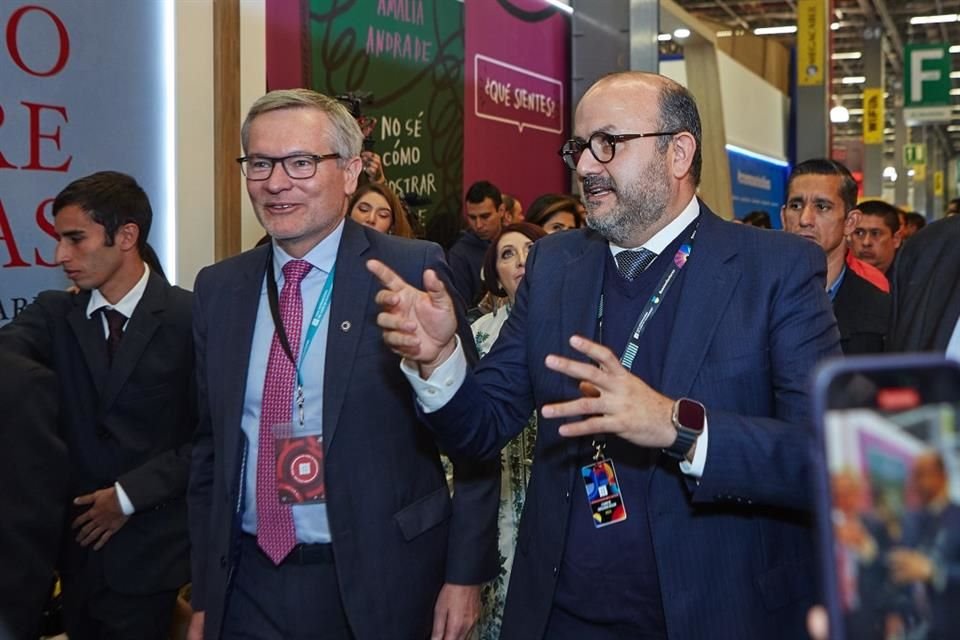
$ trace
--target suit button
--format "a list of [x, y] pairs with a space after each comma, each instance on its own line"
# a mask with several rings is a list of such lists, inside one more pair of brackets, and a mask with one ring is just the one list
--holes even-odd
[[569, 502], [570, 498], [570, 494], [571, 495], [569, 490], [568, 490], [564, 492], [564, 500], [565, 502]]
[[555, 578], [558, 574], [558, 566], [554, 566], [552, 570], [553, 575]]
[[220, 556], [219, 561], [220, 566], [221, 568], [225, 568], [227, 564], [225, 556]]

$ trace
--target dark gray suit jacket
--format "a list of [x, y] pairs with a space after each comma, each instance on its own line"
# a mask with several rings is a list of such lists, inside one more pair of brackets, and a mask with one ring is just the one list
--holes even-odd
[[[427, 638], [436, 597], [443, 583], [478, 584], [492, 578], [497, 569], [496, 518], [499, 495], [498, 465], [455, 464], [455, 497], [451, 500], [433, 436], [417, 419], [413, 396], [399, 368], [399, 359], [383, 344], [374, 297], [381, 287], [364, 266], [371, 257], [384, 261], [408, 281], [421, 286], [423, 269], [433, 268], [449, 283], [449, 272], [438, 245], [386, 236], [347, 219], [337, 257], [326, 349], [323, 413], [327, 510], [342, 599], [353, 633], [359, 638]], [[197, 277], [194, 312], [201, 418], [193, 453], [190, 497], [195, 609], [206, 611], [205, 638], [218, 638], [240, 537], [242, 471], [247, 444], [240, 428], [252, 338], [270, 246], [263, 246], [202, 270]], [[468, 326], [463, 323], [465, 344], [472, 344]]]
[[128, 323], [113, 365], [109, 367], [101, 316], [85, 317], [90, 291], [75, 294], [62, 291], [45, 291], [12, 322], [0, 330], [0, 348], [13, 350], [54, 370], [60, 386], [60, 430], [69, 454], [69, 494], [76, 497], [120, 482], [137, 511], [98, 553], [81, 549], [68, 525], [79, 512], [69, 507], [60, 566], [63, 575], [74, 575], [85, 562], [86, 553], [98, 554], [108, 586], [119, 592], [135, 594], [175, 589], [189, 581], [189, 567], [185, 496], [189, 466], [189, 447], [196, 419], [191, 323], [191, 294], [151, 273], [144, 295]]

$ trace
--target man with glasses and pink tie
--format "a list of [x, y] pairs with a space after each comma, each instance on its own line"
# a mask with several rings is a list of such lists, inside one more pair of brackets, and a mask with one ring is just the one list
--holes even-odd
[[384, 287], [378, 295], [385, 341], [404, 359], [403, 367], [427, 421], [444, 450], [482, 460], [496, 457], [533, 409], [540, 413], [538, 438], [503, 620], [502, 639], [741, 638], [805, 638], [803, 620], [816, 588], [807, 472], [809, 425], [808, 375], [822, 357], [838, 353], [839, 336], [824, 288], [825, 265], [822, 250], [797, 238], [722, 221], [696, 195], [701, 169], [701, 125], [696, 105], [689, 91], [659, 74], [628, 72], [604, 76], [587, 91], [576, 110], [574, 134], [559, 153], [579, 179], [590, 227], [547, 236], [533, 246], [513, 310], [491, 352], [469, 372], [445, 284], [429, 271], [424, 276], [425, 289], [408, 283], [387, 260], [368, 263]]
[[[478, 618], [480, 585], [496, 572], [496, 521], [499, 481], [496, 464], [455, 463], [455, 495], [451, 498], [433, 435], [418, 421], [413, 397], [399, 370], [399, 359], [386, 348], [376, 325], [375, 280], [363, 266], [368, 258], [387, 259], [415, 281], [426, 266], [448, 277], [440, 246], [379, 233], [346, 217], [346, 201], [357, 185], [363, 136], [353, 117], [338, 101], [307, 89], [272, 91], [253, 104], [240, 132], [245, 156], [238, 159], [257, 218], [272, 240], [263, 246], [202, 270], [196, 281], [194, 325], [198, 364], [200, 423], [193, 451], [190, 490], [194, 614], [190, 638], [465, 638]], [[455, 314], [462, 334], [470, 340], [459, 300]]]

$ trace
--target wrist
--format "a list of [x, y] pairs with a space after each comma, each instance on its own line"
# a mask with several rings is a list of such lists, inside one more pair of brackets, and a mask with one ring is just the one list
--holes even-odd
[[456, 349], [456, 336], [454, 336], [447, 344], [443, 346], [437, 356], [429, 362], [423, 363], [418, 363], [420, 377], [425, 380], [429, 378], [437, 368], [443, 364], [453, 354]]

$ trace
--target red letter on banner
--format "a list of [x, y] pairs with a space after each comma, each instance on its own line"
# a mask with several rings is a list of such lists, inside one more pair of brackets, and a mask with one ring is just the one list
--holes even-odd
[[65, 107], [24, 102], [20, 102], [30, 110], [29, 132], [30, 152], [30, 162], [21, 169], [58, 171], [63, 172], [68, 171], [72, 158], [72, 154], [60, 166], [42, 166], [40, 160], [40, 145], [41, 139], [48, 139], [54, 142], [58, 151], [60, 147], [60, 127], [58, 126], [53, 133], [40, 133], [40, 124], [41, 110], [47, 109], [59, 112], [65, 122], [68, 122], [67, 113]]
[[0, 241], [4, 242], [7, 247], [11, 261], [1, 266], [5, 268], [10, 267], [30, 267], [29, 263], [25, 262], [21, 256], [17, 247], [11, 228], [1, 201], [0, 202], [0, 234]]
[[[11, 57], [15, 64], [28, 74], [39, 77], [49, 77], [57, 74], [64, 68], [68, 60], [70, 45], [68, 32], [62, 21], [51, 11], [45, 8], [37, 6], [24, 6], [14, 12], [11, 16], [7, 26], [6, 35], [6, 44]], [[59, 54], [55, 64], [48, 71], [40, 71], [32, 69], [27, 65], [20, 54], [17, 37], [20, 20], [30, 11], [38, 11], [48, 16], [57, 28], [58, 34]]]
[[[44, 211], [46, 207], [54, 202], [54, 198], [48, 198], [40, 203], [36, 210], [36, 221], [38, 226], [45, 234], [58, 241], [59, 237], [52, 222], [46, 219], [44, 215]], [[53, 267], [57, 266], [56, 262], [48, 262], [43, 259], [40, 253], [39, 248], [35, 248], [35, 265], [40, 266]]]

